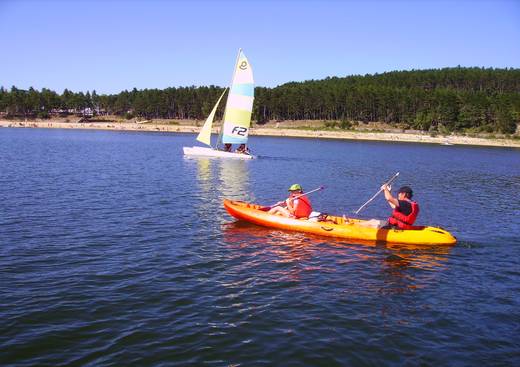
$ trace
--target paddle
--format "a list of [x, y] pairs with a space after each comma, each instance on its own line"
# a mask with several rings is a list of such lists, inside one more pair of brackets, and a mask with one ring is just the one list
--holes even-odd
[[[325, 188], [324, 186], [320, 186], [320, 187], [305, 193], [303, 193], [294, 197], [295, 198], [291, 198], [291, 200], [294, 200], [306, 195], [308, 195], [314, 192], [316, 192], [324, 189]], [[278, 205], [277, 204], [273, 204], [275, 205], [263, 207], [258, 210], [267, 211], [268, 211], [274, 207]]]
[[[374, 199], [383, 191], [381, 187], [380, 190], [374, 195], [365, 203], [358, 209], [353, 213], [357, 214], [367, 205]], [[387, 181], [384, 185], [389, 185], [399, 176], [399, 172], [397, 172], [391, 179]]]

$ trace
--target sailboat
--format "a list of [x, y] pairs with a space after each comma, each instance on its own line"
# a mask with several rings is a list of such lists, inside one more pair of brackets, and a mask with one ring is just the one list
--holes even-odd
[[250, 159], [255, 157], [246, 153], [231, 152], [218, 149], [224, 144], [246, 144], [248, 140], [248, 136], [251, 118], [254, 96], [254, 83], [252, 69], [241, 48], [239, 50], [227, 99], [224, 115], [224, 120], [215, 146], [211, 146], [211, 135], [213, 122], [216, 111], [219, 104], [228, 89], [226, 88], [216, 103], [206, 120], [201, 130], [196, 139], [209, 147], [192, 146], [194, 147], [183, 147], [184, 154], [190, 156], [204, 156], [229, 158]]

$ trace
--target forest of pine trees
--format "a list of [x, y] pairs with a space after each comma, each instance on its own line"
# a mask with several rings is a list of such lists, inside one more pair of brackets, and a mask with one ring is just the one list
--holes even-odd
[[[253, 123], [262, 124], [270, 121], [303, 120], [341, 121], [343, 126], [373, 122], [380, 122], [423, 131], [471, 132], [496, 132], [513, 135], [520, 120], [520, 69], [467, 68], [457, 67], [428, 70], [397, 71], [373, 75], [338, 77], [283, 84], [274, 88], [256, 87], [253, 117]], [[61, 95], [44, 87], [41, 91], [33, 89], [23, 90], [13, 86], [10, 90], [0, 87], [0, 115], [9, 118], [48, 118], [56, 114], [81, 113], [88, 109], [96, 113], [148, 119], [205, 119], [224, 88], [216, 86], [134, 90], [112, 95], [99, 95], [95, 92], [73, 92], [65, 89]], [[217, 114], [220, 119], [224, 111], [221, 107]]]

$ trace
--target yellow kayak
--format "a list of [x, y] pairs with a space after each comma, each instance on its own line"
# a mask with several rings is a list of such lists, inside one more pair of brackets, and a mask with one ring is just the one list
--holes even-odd
[[264, 207], [259, 205], [225, 199], [223, 203], [229, 214], [238, 219], [267, 227], [310, 233], [323, 236], [344, 238], [356, 240], [374, 241], [386, 243], [392, 243], [426, 245], [456, 245], [456, 238], [444, 229], [430, 226], [419, 226], [409, 230], [375, 228], [363, 226], [366, 220], [347, 218], [323, 214], [316, 218], [302, 219], [288, 218], [277, 215], [268, 214]]

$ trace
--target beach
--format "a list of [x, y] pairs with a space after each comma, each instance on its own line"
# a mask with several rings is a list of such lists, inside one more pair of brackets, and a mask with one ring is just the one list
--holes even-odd
[[[283, 123], [273, 123], [260, 126], [256, 125], [250, 129], [250, 136], [264, 136], [310, 138], [380, 141], [457, 145], [491, 146], [520, 148], [520, 139], [474, 137], [458, 135], [433, 135], [428, 133], [388, 132], [381, 132], [342, 130], [326, 130], [292, 127], [288, 127]], [[70, 129], [85, 129], [131, 131], [168, 132], [177, 133], [199, 133], [202, 122], [197, 123], [192, 121], [175, 124], [148, 122], [144, 123], [134, 122], [67, 122], [59, 120], [10, 120], [0, 119], [0, 127], [23, 128], [47, 128]], [[217, 127], [213, 131], [217, 134]]]

